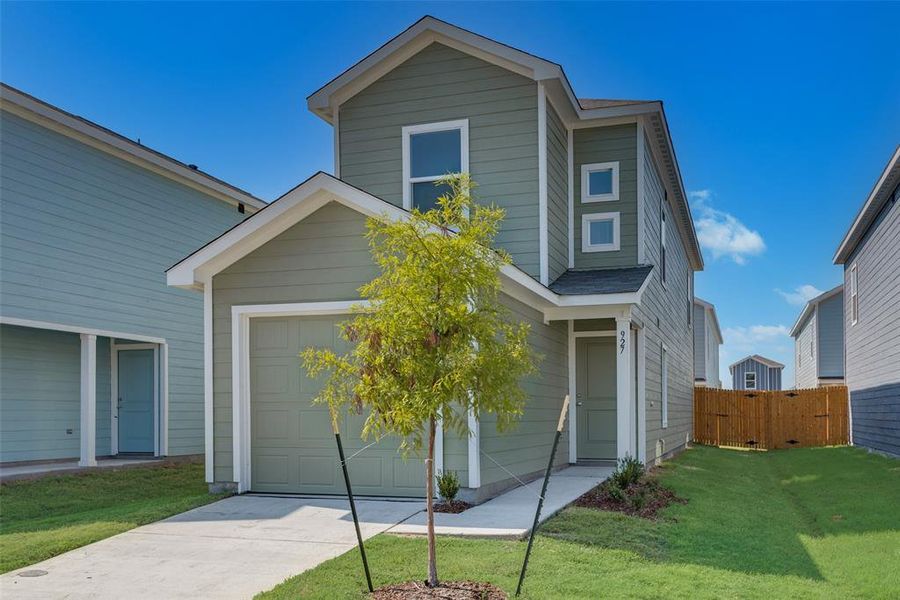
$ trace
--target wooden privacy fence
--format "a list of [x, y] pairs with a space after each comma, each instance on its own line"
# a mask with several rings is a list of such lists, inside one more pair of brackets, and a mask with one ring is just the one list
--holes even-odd
[[849, 443], [848, 391], [845, 385], [819, 388], [781, 391], [727, 390], [698, 387], [694, 389], [694, 441], [701, 444], [761, 449], [845, 445]]

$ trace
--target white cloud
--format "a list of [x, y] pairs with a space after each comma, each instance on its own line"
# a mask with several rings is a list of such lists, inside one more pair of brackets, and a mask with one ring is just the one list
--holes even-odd
[[809, 284], [805, 284], [795, 288], [793, 292], [786, 292], [776, 287], [774, 291], [780, 295], [790, 304], [799, 306], [803, 305], [808, 301], [823, 293], [823, 291]]
[[747, 257], [759, 255], [765, 251], [766, 247], [762, 237], [757, 231], [751, 230], [735, 217], [728, 213], [714, 208], [708, 203], [714, 194], [709, 189], [703, 189], [690, 192], [689, 197], [694, 201], [693, 206], [696, 219], [695, 222], [701, 246], [711, 252], [714, 259], [726, 256], [730, 258], [737, 264], [742, 265], [746, 263]]
[[759, 350], [758, 345], [776, 343], [780, 341], [786, 341], [789, 336], [789, 330], [785, 325], [755, 325], [748, 327], [728, 327], [723, 330], [723, 337], [725, 341], [731, 348], [764, 354], [764, 348]]

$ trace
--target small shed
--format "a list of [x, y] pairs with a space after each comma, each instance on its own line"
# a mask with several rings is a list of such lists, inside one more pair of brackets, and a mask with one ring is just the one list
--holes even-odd
[[732, 364], [729, 368], [732, 378], [732, 387], [736, 390], [782, 390], [782, 372], [785, 365], [773, 360], [755, 354], [746, 357]]

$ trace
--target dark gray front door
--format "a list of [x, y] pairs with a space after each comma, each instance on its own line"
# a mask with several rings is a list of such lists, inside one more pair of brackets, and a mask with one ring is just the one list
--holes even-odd
[[577, 431], [577, 459], [615, 459], [617, 454], [616, 371], [615, 338], [611, 336], [578, 338], [576, 342], [576, 409]]

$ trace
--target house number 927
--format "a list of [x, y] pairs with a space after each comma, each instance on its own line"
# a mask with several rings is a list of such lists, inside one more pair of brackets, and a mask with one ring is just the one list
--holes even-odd
[[626, 333], [623, 329], [621, 332], [620, 330], [620, 340], [619, 344], [620, 350], [620, 354], [624, 353], [626, 342]]

